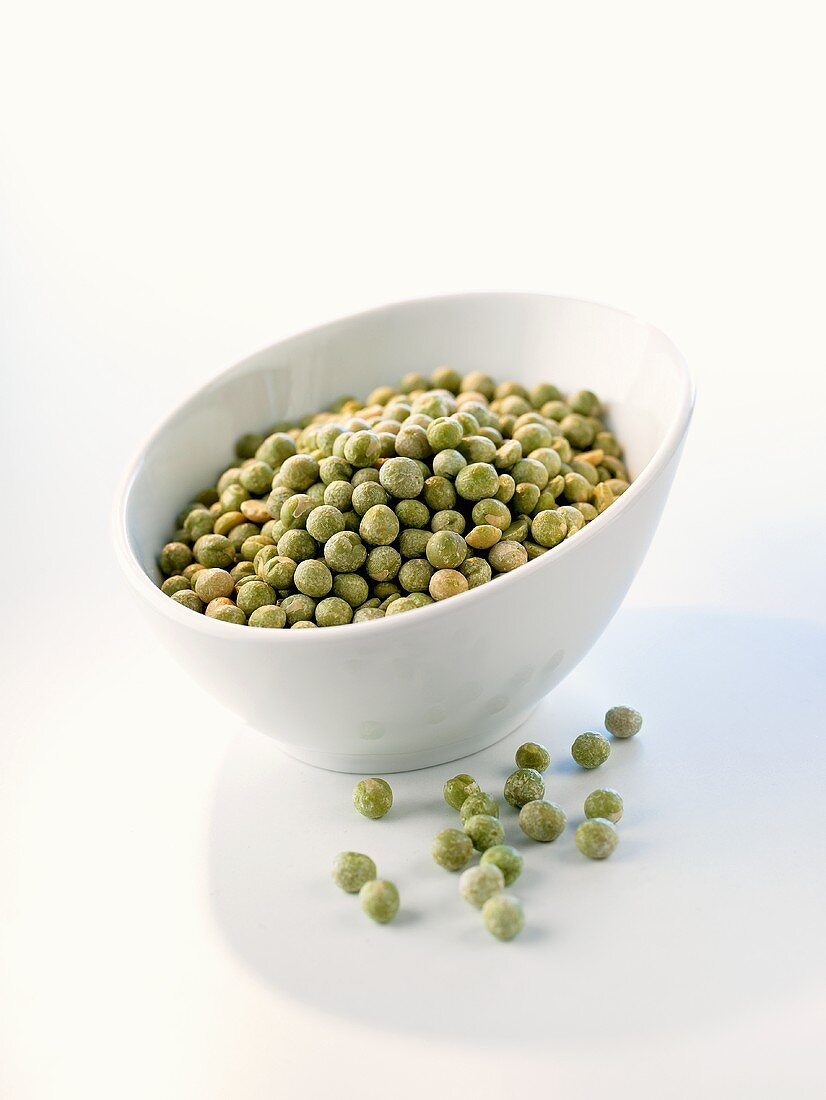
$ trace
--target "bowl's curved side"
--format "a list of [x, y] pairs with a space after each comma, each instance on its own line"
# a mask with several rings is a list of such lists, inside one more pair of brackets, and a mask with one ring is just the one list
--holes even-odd
[[[220, 376], [173, 414], [148, 442], [127, 478], [118, 503], [115, 534], [120, 560], [150, 619], [181, 664], [219, 700], [301, 759], [336, 769], [390, 771], [442, 762], [477, 750], [507, 734], [584, 656], [618, 607], [641, 562], [662, 511], [691, 413], [694, 390], [680, 355], [663, 334], [626, 314], [590, 304], [534, 295], [471, 295], [403, 304], [340, 321], [267, 349]], [[389, 361], [400, 372], [446, 361], [461, 370], [482, 369], [536, 381], [547, 376], [569, 386], [588, 384], [608, 395], [619, 434], [632, 442], [630, 460], [639, 476], [619, 501], [572, 540], [492, 584], [422, 612], [351, 627], [302, 632], [250, 630], [194, 616], [160, 594], [149, 575], [167, 518], [199, 488], [205, 472], [225, 461], [232, 440], [245, 429], [319, 405], [345, 387], [364, 392], [387, 377]]]

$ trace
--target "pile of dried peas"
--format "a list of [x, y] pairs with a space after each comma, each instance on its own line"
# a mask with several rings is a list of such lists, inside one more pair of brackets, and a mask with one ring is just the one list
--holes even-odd
[[613, 503], [630, 485], [619, 442], [605, 425], [603, 408], [596, 394], [584, 389], [565, 397], [557, 387], [543, 382], [529, 390], [516, 381], [497, 383], [487, 375], [440, 368], [430, 376], [406, 375], [397, 386], [379, 386], [363, 402], [345, 397], [328, 410], [238, 439], [235, 462], [180, 510], [177, 529], [159, 555], [163, 592], [186, 608], [225, 622], [267, 628], [304, 628], [364, 622], [412, 610], [457, 595], [502, 576], [572, 537]]

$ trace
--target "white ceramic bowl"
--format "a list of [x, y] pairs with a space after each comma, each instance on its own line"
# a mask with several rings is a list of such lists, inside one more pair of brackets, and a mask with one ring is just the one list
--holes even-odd
[[[586, 654], [617, 610], [647, 550], [669, 491], [692, 413], [693, 384], [680, 353], [660, 331], [621, 311], [591, 303], [535, 294], [479, 293], [400, 303], [340, 320], [278, 343], [224, 372], [174, 412], [146, 442], [123, 484], [116, 508], [116, 546], [124, 572], [161, 639], [184, 667], [218, 701], [270, 736], [289, 754], [327, 769], [382, 774], [445, 762], [489, 746], [515, 729]], [[179, 507], [229, 463], [238, 435], [321, 407], [342, 393], [364, 394], [412, 369], [426, 373], [445, 363], [462, 372], [478, 370], [530, 384], [546, 379], [566, 390], [593, 388], [608, 404], [610, 424], [624, 444], [634, 484], [610, 509], [568, 541], [496, 582], [420, 611], [362, 624], [307, 631], [256, 630], [215, 621], [182, 608], [158, 591], [156, 557]]]

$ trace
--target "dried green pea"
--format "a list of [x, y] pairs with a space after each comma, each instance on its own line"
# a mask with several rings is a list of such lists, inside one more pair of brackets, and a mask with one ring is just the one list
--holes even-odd
[[502, 871], [505, 887], [510, 885], [520, 876], [523, 866], [523, 858], [517, 850], [510, 845], [498, 844], [487, 849], [481, 854], [480, 865], [492, 864], [496, 866]]
[[427, 592], [431, 579], [436, 571], [432, 565], [424, 558], [413, 558], [403, 563], [398, 573], [399, 584], [407, 593], [418, 592]]
[[459, 807], [460, 817], [463, 824], [471, 817], [478, 815], [484, 815], [499, 818], [499, 804], [489, 793], [480, 791], [477, 786], [476, 791], [470, 791]]
[[466, 525], [466, 521], [463, 515], [459, 511], [452, 509], [447, 509], [434, 513], [431, 520], [431, 529], [434, 533], [446, 530], [452, 531], [460, 535], [464, 533]]
[[532, 768], [519, 767], [510, 774], [505, 782], [503, 793], [508, 804], [515, 808], [520, 808], [529, 802], [543, 799], [545, 791], [544, 782], [539, 772]]
[[315, 599], [323, 597], [331, 591], [333, 582], [332, 573], [323, 560], [308, 559], [298, 563], [293, 578], [293, 584], [298, 591]]
[[[164, 546], [159, 557], [159, 563], [161, 571], [168, 576], [181, 573], [192, 561], [193, 553], [187, 545], [181, 542], [171, 542]], [[203, 536], [207, 538], [212, 536]]]
[[561, 435], [552, 437], [551, 447], [556, 450], [562, 463], [569, 462], [573, 456], [573, 450], [570, 443], [564, 435]]
[[182, 606], [194, 611], [201, 613], [204, 609], [204, 604], [194, 591], [187, 589], [183, 589], [173, 593], [171, 599]]
[[242, 502], [239, 509], [246, 520], [262, 527], [261, 534], [265, 535], [269, 535], [269, 531], [262, 528], [273, 521], [265, 501], [260, 499], [251, 498]]
[[530, 515], [536, 508], [540, 495], [540, 489], [536, 484], [528, 482], [517, 483], [515, 492], [510, 507], [515, 516], [524, 515]]
[[492, 571], [490, 566], [486, 560], [480, 557], [468, 557], [458, 569], [468, 581], [468, 588], [472, 589], [490, 581], [492, 577]]
[[615, 849], [619, 839], [617, 830], [612, 822], [598, 817], [588, 819], [579, 825], [575, 834], [575, 843], [578, 850], [588, 858], [600, 860], [609, 857]]
[[360, 517], [364, 517], [375, 505], [387, 506], [390, 496], [378, 481], [364, 481], [355, 487], [352, 496], [352, 508]]
[[248, 616], [258, 607], [275, 604], [276, 602], [275, 592], [269, 584], [256, 578], [251, 578], [237, 588], [236, 597], [236, 605]]
[[337, 596], [330, 596], [317, 602], [315, 613], [315, 622], [320, 627], [325, 627], [345, 625], [351, 622], [353, 618], [353, 609], [347, 601]]
[[446, 869], [452, 871], [458, 871], [467, 864], [473, 853], [473, 844], [469, 837], [462, 832], [454, 828], [447, 828], [439, 832], [434, 838], [431, 849], [432, 856], [435, 862]]
[[271, 547], [275, 549], [272, 538], [260, 534], [250, 536], [243, 541], [240, 547], [240, 556], [243, 561], [254, 563], [256, 557], [260, 550], [264, 548]]
[[550, 755], [548, 750], [545, 746], [535, 742], [526, 742], [519, 746], [515, 754], [515, 762], [518, 768], [532, 769], [537, 772], [542, 773], [546, 771], [550, 765]]
[[280, 629], [286, 626], [287, 618], [286, 614], [282, 607], [278, 607], [274, 605], [261, 605], [253, 610], [249, 615], [248, 626], [256, 628], [265, 628]]
[[353, 791], [353, 803], [357, 811], [364, 816], [371, 819], [378, 819], [386, 815], [393, 803], [393, 794], [390, 785], [383, 779], [373, 777], [359, 781]]
[[194, 542], [203, 535], [213, 533], [215, 518], [208, 509], [200, 507], [191, 511], [187, 516], [183, 525], [189, 539]]
[[355, 468], [372, 467], [381, 455], [381, 445], [375, 433], [369, 430], [362, 429], [355, 432], [347, 437], [343, 449], [343, 458]]
[[586, 523], [593, 521], [597, 517], [598, 513], [595, 507], [591, 504], [587, 502], [577, 502], [571, 506], [579, 511], [583, 517]]
[[403, 558], [408, 559], [420, 558], [425, 555], [427, 546], [432, 536], [432, 532], [415, 528], [410, 528], [401, 531], [399, 538], [399, 549]]
[[394, 884], [386, 880], [375, 879], [364, 883], [359, 892], [359, 896], [362, 909], [371, 919], [379, 923], [387, 923], [393, 920], [398, 911], [400, 903], [398, 891]]
[[510, 473], [501, 473], [498, 478], [498, 488], [493, 497], [501, 503], [507, 504], [512, 500], [516, 486], [516, 482]]
[[593, 732], [587, 732], [579, 735], [574, 741], [571, 750], [572, 756], [576, 763], [588, 770], [594, 769], [602, 765], [609, 758], [611, 751], [611, 746], [607, 739], [599, 733]]
[[528, 455], [541, 448], [550, 448], [552, 433], [544, 424], [534, 423], [528, 423], [517, 428], [513, 437], [520, 445], [524, 454]]
[[428, 587], [429, 594], [434, 600], [439, 601], [449, 598], [467, 591], [469, 586], [467, 580], [462, 573], [454, 569], [441, 569], [434, 572]]
[[465, 467], [456, 475], [455, 486], [458, 495], [468, 500], [475, 501], [494, 496], [499, 488], [499, 474], [491, 464], [476, 462]]
[[623, 706], [616, 706], [609, 709], [605, 716], [605, 729], [618, 739], [627, 739], [636, 735], [641, 728], [643, 720], [642, 715], [631, 707]]
[[192, 586], [189, 579], [180, 574], [176, 574], [165, 579], [161, 586], [161, 591], [166, 595], [171, 597], [175, 592], [182, 591], [191, 590]]
[[454, 531], [448, 530], [442, 530], [433, 534], [428, 541], [425, 552], [427, 559], [436, 570], [455, 570], [460, 566], [467, 556], [467, 546], [464, 539]]
[[474, 847], [481, 852], [497, 844], [501, 844], [504, 840], [504, 830], [498, 819], [489, 815], [477, 814], [470, 817], [463, 823], [464, 831], [470, 838]]
[[275, 432], [264, 439], [256, 451], [255, 458], [268, 463], [273, 469], [277, 469], [290, 457], [296, 453], [296, 444], [294, 439], [284, 432]]
[[520, 542], [509, 540], [501, 541], [491, 548], [488, 554], [488, 563], [496, 573], [504, 573], [509, 572], [525, 564], [528, 559], [527, 554]]
[[559, 511], [546, 510], [538, 513], [531, 522], [531, 533], [534, 541], [540, 545], [550, 548], [556, 546], [565, 539], [568, 530], [565, 518]]
[[250, 498], [250, 492], [239, 482], [234, 482], [228, 486], [220, 495], [220, 505], [223, 513], [238, 511], [241, 503]]
[[622, 457], [622, 449], [613, 434], [607, 431], [601, 431], [596, 434], [594, 441], [594, 445], [603, 451], [604, 455], [620, 458]]
[[601, 405], [599, 399], [592, 391], [586, 390], [580, 390], [569, 397], [569, 404], [574, 413], [584, 416], [598, 416], [601, 410]]
[[358, 534], [347, 530], [334, 534], [324, 546], [324, 559], [326, 563], [333, 572], [357, 572], [365, 562], [367, 555], [367, 551]]
[[437, 453], [449, 450], [455, 450], [463, 437], [463, 431], [461, 425], [455, 420], [445, 416], [434, 419], [426, 428], [426, 435], [432, 451]]
[[309, 533], [302, 529], [292, 529], [284, 532], [277, 542], [278, 556], [289, 558], [298, 563], [314, 558], [318, 550], [318, 545]]
[[415, 610], [418, 605], [411, 597], [404, 597], [399, 595], [395, 595], [385, 600], [382, 605], [385, 611], [385, 617], [403, 613], [409, 611]]
[[353, 623], [358, 623], [380, 619], [385, 617], [385, 611], [380, 608], [371, 606], [359, 608], [355, 613], [353, 617]]
[[559, 474], [562, 466], [562, 461], [557, 451], [548, 445], [548, 446], [534, 450], [528, 456], [531, 461], [540, 462], [545, 468], [548, 474], [549, 479], [552, 479]]
[[564, 830], [566, 825], [566, 815], [562, 807], [555, 803], [538, 799], [526, 803], [521, 807], [518, 820], [520, 828], [525, 835], [538, 842], [545, 843], [551, 842], [558, 838]]
[[342, 852], [336, 856], [333, 865], [332, 877], [335, 884], [347, 893], [358, 893], [365, 884], [376, 879], [377, 875], [377, 869], [373, 860], [368, 856], [361, 853], [351, 852]]
[[463, 872], [459, 879], [459, 889], [462, 896], [467, 902], [480, 910], [486, 902], [504, 888], [504, 877], [499, 867], [490, 863], [484, 865], [480, 864]]
[[577, 502], [585, 502], [590, 501], [596, 490], [591, 485], [582, 475], [574, 472], [571, 472], [564, 475], [564, 493], [568, 501], [572, 503]]
[[424, 459], [432, 453], [427, 437], [425, 427], [418, 423], [413, 422], [415, 418], [415, 413], [402, 426], [400, 430], [394, 438], [395, 455], [409, 459]]
[[363, 577], [356, 573], [339, 573], [334, 576], [332, 590], [334, 595], [346, 601], [353, 610], [361, 606], [369, 599], [369, 586]]
[[382, 464], [379, 473], [380, 483], [392, 496], [401, 499], [408, 499], [417, 498], [421, 493], [424, 483], [424, 478], [417, 464], [410, 457], [397, 457], [388, 459]]
[[624, 807], [623, 800], [619, 793], [615, 790], [610, 788], [600, 788], [590, 793], [585, 800], [584, 809], [586, 818], [602, 818], [615, 823], [621, 819]]
[[569, 538], [585, 526], [585, 517], [581, 511], [576, 507], [572, 505], [566, 505], [561, 507], [557, 510], [559, 515], [564, 519], [567, 530], [565, 538]]
[[287, 617], [287, 625], [292, 628], [300, 622], [311, 622], [314, 617], [316, 604], [314, 599], [301, 593], [296, 593], [284, 599], [281, 606]]
[[197, 540], [194, 546], [194, 555], [198, 562], [208, 568], [226, 568], [235, 563], [235, 551], [229, 539], [224, 536], [212, 534], [203, 536]]
[[335, 508], [343, 513], [351, 508], [352, 499], [354, 491], [353, 487], [348, 481], [340, 480], [334, 480], [326, 485], [324, 492], [324, 504]]
[[266, 553], [271, 549], [266, 546], [256, 557], [256, 573], [259, 578], [279, 591], [287, 589], [292, 585], [297, 564], [293, 559], [283, 555], [279, 555], [276, 548], [275, 554]]
[[375, 584], [373, 589], [374, 595], [381, 600], [385, 600], [392, 596], [401, 596], [401, 591], [398, 585], [392, 581], [380, 582]]
[[444, 785], [443, 794], [445, 801], [451, 808], [459, 810], [470, 795], [478, 793], [479, 787], [473, 777], [464, 772], [447, 780]]
[[366, 558], [365, 571], [370, 579], [376, 582], [384, 582], [391, 581], [397, 577], [402, 565], [402, 559], [400, 553], [391, 545], [380, 545], [371, 549]]
[[359, 527], [359, 535], [365, 543], [375, 546], [388, 546], [393, 543], [399, 534], [400, 526], [398, 518], [392, 508], [384, 504], [376, 504], [368, 509], [362, 518]]
[[200, 599], [206, 604], [218, 597], [229, 597], [234, 590], [235, 582], [230, 573], [223, 569], [217, 568], [206, 568], [198, 573], [194, 579], [192, 587]]
[[483, 922], [488, 932], [499, 940], [508, 941], [512, 939], [521, 932], [524, 927], [524, 915], [521, 902], [511, 895], [496, 893], [486, 901], [482, 907], [482, 916]]
[[260, 495], [271, 490], [274, 470], [268, 463], [258, 459], [254, 459], [242, 467], [239, 479], [241, 486], [251, 494]]
[[525, 541], [530, 532], [530, 519], [526, 516], [518, 516], [503, 533], [503, 540], [521, 543]]
[[486, 550], [490, 548], [500, 541], [502, 534], [501, 529], [492, 525], [487, 524], [474, 527], [465, 537], [466, 543], [474, 549]]

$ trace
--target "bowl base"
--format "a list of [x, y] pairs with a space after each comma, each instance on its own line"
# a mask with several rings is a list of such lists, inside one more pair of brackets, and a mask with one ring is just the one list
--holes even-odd
[[446, 744], [404, 753], [383, 753], [379, 751], [367, 751], [357, 754], [340, 754], [306, 750], [288, 743], [275, 742], [281, 751], [292, 758], [325, 770], [363, 775], [370, 774], [381, 775], [416, 770], [443, 764], [465, 757], [486, 749], [504, 739], [525, 723], [539, 704], [533, 704], [514, 720], [481, 736], [469, 737]]

